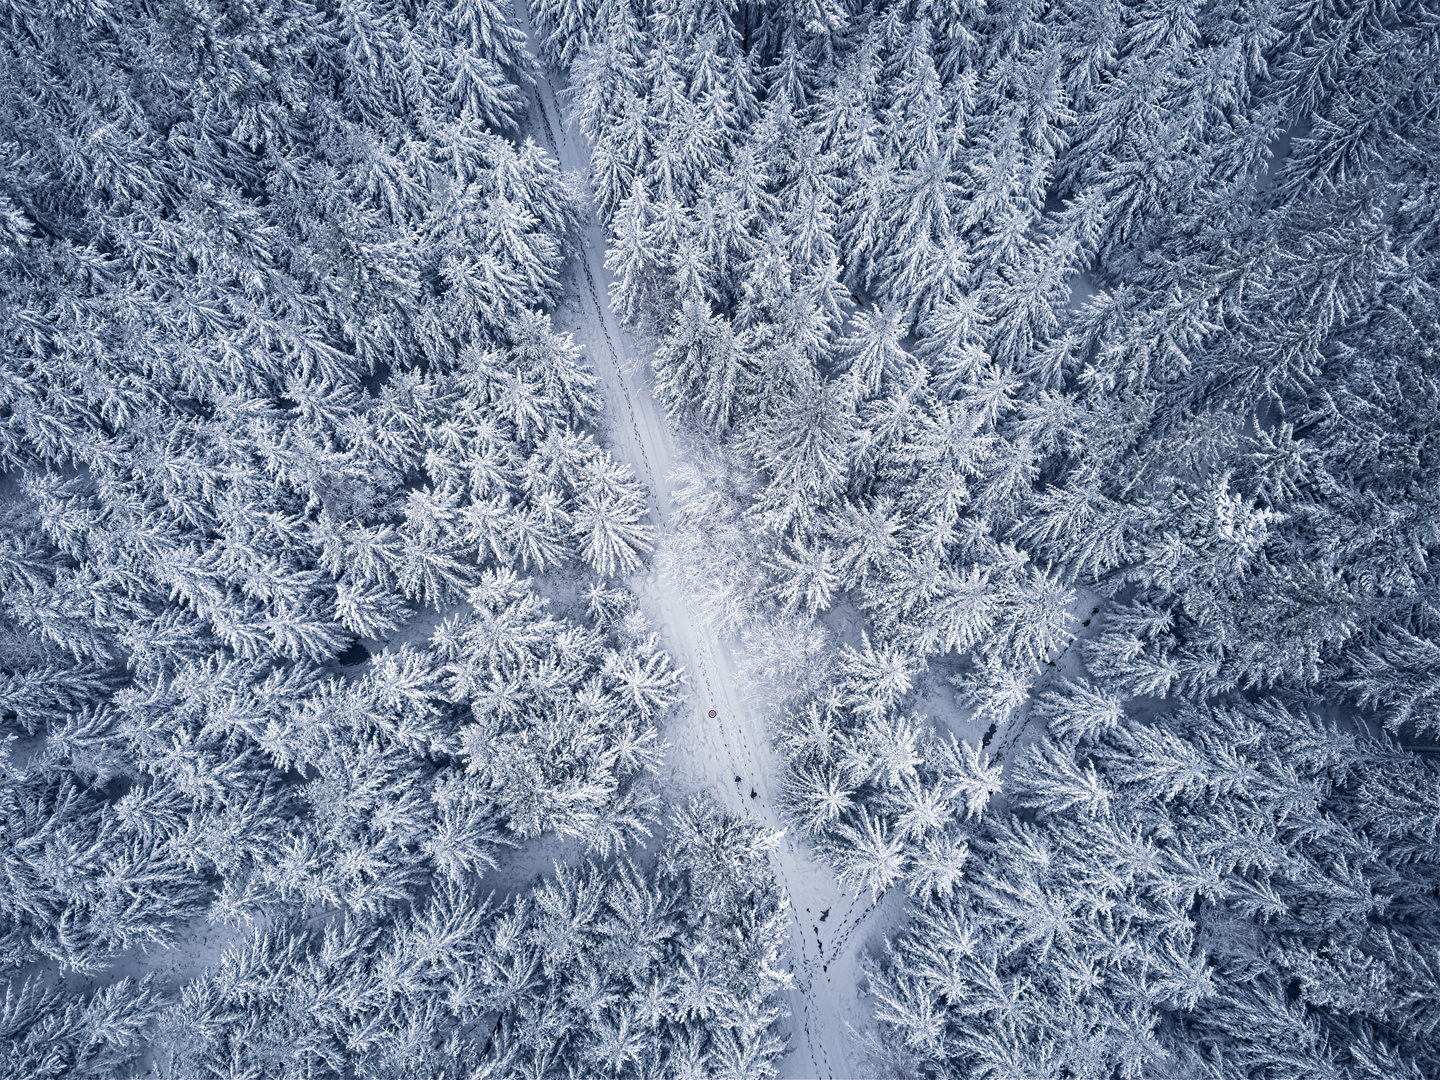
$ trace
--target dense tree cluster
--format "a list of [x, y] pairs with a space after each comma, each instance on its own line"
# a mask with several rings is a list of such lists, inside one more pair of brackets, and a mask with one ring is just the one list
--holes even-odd
[[[0, 0], [0, 886], [0, 1072], [40, 1076], [124, 1072], [143, 1051], [175, 1075], [768, 1075], [776, 1059], [783, 897], [765, 862], [770, 836], [698, 804], [671, 815], [662, 853], [636, 851], [661, 821], [648, 781], [681, 677], [619, 580], [643, 566], [655, 541], [637, 479], [597, 442], [598, 380], [552, 318], [590, 197], [608, 234], [614, 310], [653, 340], [656, 395], [697, 446], [675, 492], [691, 590], [791, 688], [776, 721], [787, 813], [855, 892], [908, 891], [910, 923], [871, 971], [884, 1068], [914, 1075], [1429, 1075], [1439, 1068], [1436, 768], [1398, 743], [1440, 736], [1440, 296], [1440, 26], [1426, 0], [904, 0], [534, 0], [519, 17], [506, 0]], [[1048, 723], [1002, 786], [997, 756], [933, 730], [915, 706], [918, 676], [942, 666], [972, 721]], [[538, 67], [520, 27], [529, 21], [590, 151], [589, 190], [525, 134]], [[181, 988], [144, 975], [144, 950], [176, 945], [203, 919], [250, 927], [217, 967]], [[570, 840], [586, 859], [497, 902], [480, 895], [503, 847]], [[1073, 636], [1078, 586], [1104, 597], [1104, 617], [1081, 648], [1087, 679], [1039, 695], [1036, 677]], [[820, 620], [842, 602], [864, 623], [851, 645], [831, 649]]]
[[[1398, 724], [1434, 725], [1435, 355], [1437, 85], [1434, 28], [1422, 5], [1120, 4], [718, 5], [608, 0], [598, 6], [537, 4], [556, 56], [571, 59], [572, 110], [595, 142], [591, 181], [612, 229], [617, 308], [663, 337], [655, 362], [658, 390], [674, 410], [716, 430], [763, 474], [750, 513], [771, 543], [782, 609], [820, 611], [848, 590], [882, 633], [919, 653], [974, 652], [984, 686], [1001, 686], [1065, 639], [1067, 583], [1084, 579], [1125, 594], [1154, 633], [1107, 636], [1100, 666], [1138, 692], [1212, 696], [1246, 688], [1330, 689]], [[1268, 169], [1277, 145], [1291, 148], [1283, 169]]]
[[[656, 337], [655, 388], [673, 415], [722, 447], [688, 477], [680, 521], [726, 626], [789, 624], [771, 669], [815, 659], [802, 626], [843, 599], [865, 615], [868, 640], [825, 659], [779, 724], [793, 816], [858, 888], [905, 883], [921, 902], [916, 923], [877, 980], [899, 1067], [939, 1075], [1433, 1072], [1434, 1018], [1403, 1003], [1434, 995], [1433, 841], [1370, 817], [1397, 800], [1372, 773], [1415, 793], [1418, 821], [1433, 818], [1433, 772], [1386, 741], [1346, 742], [1368, 719], [1410, 739], [1440, 734], [1437, 436], [1440, 250], [1440, 39], [1425, 3], [998, 2], [699, 4], [678, 0], [536, 1], [553, 59], [567, 68], [571, 111], [594, 145], [590, 180], [610, 230], [615, 309]], [[1068, 738], [1023, 766], [1013, 799], [971, 837], [969, 783], [991, 790], [992, 762], [932, 733], [908, 713], [912, 676], [945, 653], [959, 698], [981, 723], [1003, 724], [1033, 702], [1036, 676], [1077, 629], [1072, 590], [1082, 583], [1110, 599], [1083, 659], [1102, 689], [1080, 688]], [[1198, 776], [1171, 792], [1164, 772], [1115, 765], [1150, 739], [1191, 758]], [[1198, 857], [1216, 884], [1191, 887], [1184, 861], [1227, 827], [1266, 837], [1264, 858], [1217, 848]], [[1365, 1001], [1343, 994], [1363, 969], [1388, 989]], [[1168, 955], [1200, 982], [1167, 998]], [[1317, 711], [1342, 723], [1340, 734], [1305, 736]], [[1329, 747], [1296, 763], [1289, 737]], [[1207, 767], [1245, 773], [1207, 788]]]
[[[187, 1049], [169, 1065], [174, 1076], [451, 1070], [449, 1054], [496, 1071], [628, 1065], [687, 1055], [753, 1074], [776, 1056], [773, 962], [780, 897], [749, 832], [698, 811], [679, 821], [669, 868], [657, 876], [603, 861], [489, 914], [474, 892], [504, 846], [564, 837], [604, 861], [651, 834], [658, 816], [647, 780], [660, 758], [657, 720], [678, 695], [680, 675], [614, 578], [637, 570], [651, 549], [643, 491], [596, 441], [597, 385], [576, 344], [549, 321], [578, 221], [577, 186], [519, 129], [532, 63], [508, 7], [477, 0], [426, 4], [136, 3], [5, 5], [0, 14], [0, 715], [6, 741], [0, 797], [0, 970], [10, 981], [0, 1027], [0, 1073], [95, 1076], [127, 1067], [174, 987], [113, 981], [146, 949], [183, 944], [199, 919], [256, 925], [255, 938], [183, 994]], [[592, 896], [570, 952], [539, 971], [544, 898], [572, 885]], [[484, 987], [440, 987], [463, 957], [437, 957], [431, 931], [442, 924], [471, 952]], [[518, 1002], [537, 1013], [560, 1001], [574, 1016], [522, 1047]], [[739, 862], [724, 887], [690, 871], [701, 842]], [[453, 1048], [499, 1012], [498, 1052]], [[90, 976], [99, 990], [71, 994], [45, 972]], [[651, 1014], [631, 1010], [630, 974], [651, 990]], [[321, 1015], [311, 1010], [324, 989], [358, 996]], [[621, 958], [617, 941], [653, 931], [645, 952]], [[541, 591], [579, 597], [554, 614]], [[448, 1022], [424, 1020], [448, 1001]]]
[[628, 861], [557, 869], [533, 891], [494, 908], [457, 884], [443, 887], [408, 912], [381, 922], [348, 919], [317, 931], [295, 923], [256, 933], [224, 956], [218, 969], [189, 984], [176, 1004], [159, 1018], [161, 1038], [178, 1076], [317, 1075], [514, 1077], [575, 1074], [595, 1076], [756, 1077], [771, 1075], [780, 1044], [772, 1029], [781, 1012], [772, 997], [790, 978], [779, 966], [784, 902], [766, 860], [775, 836], [697, 803], [675, 814], [657, 868], [644, 872]]
[[0, 1015], [0, 1061], [13, 1076], [100, 1075], [127, 1063], [143, 1030], [153, 1031], [152, 1054], [170, 1076], [191, 1077], [323, 1075], [512, 1077], [566, 1074], [744, 1078], [770, 1076], [781, 1042], [773, 1030], [782, 1013], [774, 997], [791, 979], [780, 967], [785, 902], [766, 857], [778, 837], [697, 801], [673, 814], [657, 866], [643, 871], [627, 860], [557, 869], [534, 889], [495, 906], [461, 878], [445, 882], [413, 904], [377, 916], [355, 911], [322, 924], [290, 917], [251, 933], [167, 1003], [148, 978], [138, 989], [127, 979], [80, 999], [67, 999], [30, 980], [11, 987]]
[[839, 662], [840, 673], [828, 692], [787, 713], [780, 724], [779, 740], [788, 762], [786, 795], [798, 825], [830, 851], [842, 880], [877, 895], [902, 881], [912, 894], [924, 898], [951, 896], [968, 853], [964, 822], [980, 815], [1000, 788], [1000, 765], [982, 751], [951, 736], [943, 740], [916, 716], [895, 709], [909, 691], [913, 669], [900, 649], [875, 648], [866, 639], [863, 650], [843, 649]]
[[1102, 690], [1074, 687], [1043, 701], [1054, 737], [1032, 747], [1006, 786], [1027, 815], [992, 820], [973, 837], [963, 879], [952, 894], [922, 908], [870, 977], [896, 1076], [1428, 1076], [1440, 1068], [1440, 900], [1438, 772], [1384, 740], [1356, 736], [1271, 702], [1213, 707], [1186, 705], [1163, 725], [1116, 720]]

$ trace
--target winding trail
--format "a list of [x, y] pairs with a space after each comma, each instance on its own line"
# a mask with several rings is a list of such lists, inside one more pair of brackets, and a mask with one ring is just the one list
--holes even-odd
[[[786, 834], [771, 861], [792, 905], [788, 963], [795, 982], [789, 993], [788, 1050], [779, 1063], [779, 1076], [848, 1080], [867, 1075], [856, 1034], [870, 1026], [870, 1010], [860, 998], [862, 942], [877, 929], [896, 922], [904, 898], [895, 892], [875, 903], [842, 890], [831, 871], [807, 846]], [[760, 714], [736, 692], [736, 669], [727, 647], [670, 583], [653, 571], [635, 584], [644, 608], [689, 680], [690, 697], [676, 712], [665, 734], [670, 744], [661, 783], [669, 797], [680, 801], [690, 792], [707, 791], [723, 805], [779, 832], [779, 765]], [[650, 493], [650, 504], [662, 533], [671, 516], [670, 477], [682, 453], [647, 384], [648, 364], [637, 363], [637, 350], [607, 304], [612, 277], [604, 265], [605, 233], [590, 209], [583, 227], [584, 256], [575, 274], [579, 296], [574, 318], [578, 338], [587, 346], [604, 394], [609, 448], [618, 459], [629, 463]], [[590, 149], [582, 134], [565, 126], [556, 102], [556, 75], [540, 74], [532, 99], [538, 129], [564, 169], [587, 175]], [[515, 11], [536, 56], [540, 52], [525, 0], [516, 0]]]

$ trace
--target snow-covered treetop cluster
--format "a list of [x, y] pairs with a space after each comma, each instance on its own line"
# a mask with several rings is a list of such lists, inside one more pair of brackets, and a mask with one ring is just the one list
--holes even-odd
[[[650, 782], [683, 677], [626, 585], [660, 542], [635, 473], [603, 444], [601, 384], [578, 343], [554, 323], [585, 221], [605, 227], [613, 309], [652, 349], [655, 396], [696, 449], [677, 477], [667, 556], [692, 602], [787, 686], [771, 717], [793, 837], [867, 900], [903, 890], [908, 921], [868, 966], [875, 1072], [911, 1076], [1428, 1076], [1440, 1071], [1440, 725], [1440, 23], [1427, 0], [726, 0], [73, 0], [0, 0], [0, 978], [0, 1072], [17, 1075], [770, 1076], [782, 1051], [786, 899], [768, 861], [774, 834], [703, 802], [662, 809]], [[588, 176], [570, 174], [535, 140], [538, 80], [551, 78], [589, 157]], [[234, 945], [182, 979], [143, 974], [206, 925], [233, 927]], [[490, 896], [508, 851], [538, 844], [574, 858]], [[1078, 639], [1067, 680], [1045, 674]]]
[[[1423, 1075], [1437, 1068], [1437, 783], [1431, 762], [1364, 733], [1374, 724], [1411, 743], [1440, 734], [1437, 579], [1440, 231], [1440, 39], [1425, 3], [990, 2], [701, 4], [664, 0], [536, 1], [553, 59], [569, 68], [573, 114], [594, 142], [590, 181], [610, 229], [615, 308], [656, 339], [656, 389], [674, 416], [720, 445], [682, 490], [690, 584], [781, 671], [820, 666], [776, 720], [793, 818], [855, 887], [875, 893], [903, 884], [917, 900], [916, 921], [874, 971], [884, 1069], [927, 1075]], [[912, 707], [924, 670], [946, 674], [978, 728], [1048, 721], [1050, 733], [1003, 783], [997, 757], [934, 732]], [[1089, 621], [1082, 586], [1106, 605], [1081, 645], [1085, 678], [1039, 694], [1038, 679]], [[864, 639], [828, 652], [815, 619], [837, 604], [863, 616]]]
[[[765, 837], [701, 805], [673, 820], [664, 868], [614, 860], [663, 825], [647, 780], [661, 754], [656, 721], [677, 696], [681, 676], [615, 579], [636, 570], [652, 548], [642, 489], [596, 440], [597, 382], [576, 344], [549, 320], [581, 211], [577, 186], [536, 143], [518, 138], [532, 64], [510, 9], [487, 4], [6, 4], [0, 22], [0, 715], [7, 737], [0, 805], [0, 963], [9, 982], [0, 1030], [0, 1073], [90, 1076], [129, 1068], [140, 1050], [170, 1075], [417, 1074], [689, 1067], [734, 1059], [737, 1074], [774, 1058], [778, 886], [750, 853]], [[505, 849], [546, 836], [599, 859], [496, 906], [479, 890]], [[249, 929], [215, 970], [183, 986], [114, 981], [191, 938], [205, 921]], [[693, 851], [738, 860], [722, 888]], [[541, 590], [572, 599], [553, 615]]]
[[1426, 643], [1434, 633], [1435, 455], [1435, 41], [1424, 6], [1133, 3], [699, 6], [607, 0], [600, 5], [536, 4], [555, 54], [572, 62], [572, 108], [596, 141], [591, 180], [613, 233], [617, 308], [664, 337], [655, 366], [662, 396], [740, 449], [765, 478], [749, 512], [774, 545], [775, 595], [786, 612], [823, 610], [844, 590], [856, 595], [879, 630], [920, 654], [979, 648], [987, 691], [1062, 641], [1065, 586], [1079, 580], [1125, 596], [1135, 627], [1105, 637], [1096, 660], [1135, 692], [1210, 696], [1248, 689], [1328, 687], [1398, 726], [1435, 730], [1435, 686]]

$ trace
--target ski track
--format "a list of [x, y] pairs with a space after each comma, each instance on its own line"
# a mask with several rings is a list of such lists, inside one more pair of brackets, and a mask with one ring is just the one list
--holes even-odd
[[[862, 975], [859, 959], [870, 936], [897, 919], [903, 899], [895, 893], [872, 903], [841, 889], [831, 869], [788, 833], [772, 854], [772, 866], [791, 903], [791, 920], [787, 962], [795, 984], [785, 995], [790, 1011], [787, 1050], [778, 1063], [779, 1076], [846, 1080], [866, 1075], [855, 1035], [870, 1026], [870, 1010], [860, 998]], [[662, 785], [671, 799], [683, 799], [688, 792], [707, 791], [724, 806], [779, 832], [784, 826], [778, 814], [778, 764], [761, 715], [739, 697], [734, 660], [715, 632], [691, 610], [676, 589], [653, 570], [636, 584], [644, 607], [689, 679], [690, 697], [676, 711], [666, 731], [669, 742]], [[668, 481], [680, 456], [674, 437], [643, 377], [649, 366], [633, 363], [636, 351], [601, 295], [613, 279], [604, 265], [606, 238], [591, 208], [587, 207], [577, 285], [582, 282], [578, 336], [587, 345], [604, 393], [611, 453], [632, 466], [646, 487], [662, 534], [672, 510]], [[549, 71], [539, 74], [532, 101], [549, 148], [565, 170], [588, 175], [589, 149], [579, 131], [567, 130], [557, 107], [556, 90]], [[525, 0], [514, 6], [536, 56], [540, 54]], [[883, 908], [889, 920], [869, 918]]]

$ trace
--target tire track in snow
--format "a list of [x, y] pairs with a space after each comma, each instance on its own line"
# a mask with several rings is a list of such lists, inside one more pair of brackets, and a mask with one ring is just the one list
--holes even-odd
[[[641, 436], [633, 402], [629, 389], [623, 378], [617, 380], [625, 403], [635, 442], [644, 470], [644, 475], [649, 479], [648, 488], [653, 493], [658, 493], [659, 486]], [[617, 374], [621, 371], [619, 355], [605, 325], [596, 287], [587, 256], [581, 262], [594, 311]]]
[[[789, 962], [794, 987], [785, 995], [791, 1010], [789, 1051], [778, 1062], [781, 1076], [851, 1078], [864, 1075], [848, 1029], [866, 1025], [870, 1014], [857, 999], [860, 971], [855, 950], [845, 951], [859, 927], [878, 905], [872, 903], [857, 915], [860, 899], [840, 889], [832, 871], [787, 833], [772, 855], [772, 867], [790, 902]], [[685, 666], [693, 691], [705, 690], [706, 700], [676, 714], [673, 748], [684, 756], [675, 769], [690, 785], [711, 791], [726, 806], [777, 831], [782, 830], [774, 781], [780, 773], [761, 718], [737, 698], [735, 666], [723, 642], [651, 573], [647, 598], [660, 617], [654, 620], [674, 658]], [[609, 274], [603, 264], [605, 236], [591, 210], [586, 216], [580, 266], [585, 286], [581, 307], [591, 353], [613, 419], [610, 449], [618, 459], [628, 462], [647, 483], [657, 523], [663, 528], [671, 513], [668, 475], [680, 459], [665, 420], [632, 361], [633, 353], [599, 293]], [[588, 169], [588, 147], [582, 137], [566, 132], [555, 103], [557, 94], [548, 74], [542, 73], [534, 86], [533, 105], [550, 148], [565, 169], [583, 173]], [[518, 0], [515, 11], [538, 56], [526, 0]], [[820, 932], [822, 911], [837, 935], [827, 951]], [[709, 708], [717, 711], [713, 722], [702, 719]], [[552, 127], [550, 110], [555, 109], [557, 123]]]

